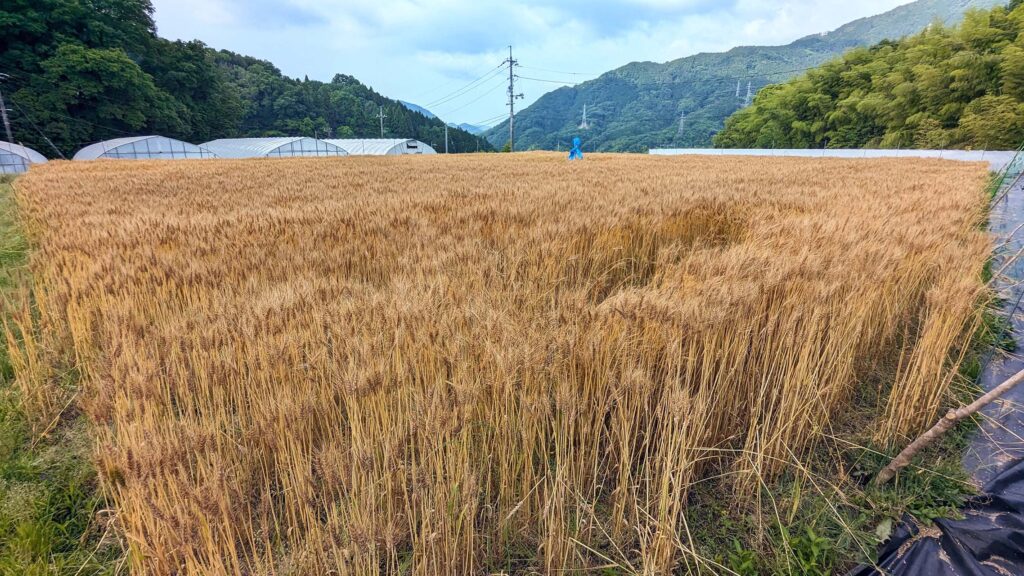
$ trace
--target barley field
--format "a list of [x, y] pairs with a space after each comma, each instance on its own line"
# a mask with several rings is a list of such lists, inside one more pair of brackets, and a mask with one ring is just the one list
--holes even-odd
[[[67, 409], [81, 411], [91, 424], [96, 462], [136, 573], [233, 575], [550, 573], [616, 566], [627, 572], [663, 574], [695, 566], [715, 574], [715, 560], [699, 557], [685, 521], [688, 493], [698, 482], [717, 481], [740, 503], [827, 441], [881, 357], [892, 358], [870, 433], [881, 446], [899, 446], [936, 419], [986, 294], [980, 273], [992, 246], [981, 225], [986, 214], [985, 166], [930, 160], [855, 160], [595, 155], [574, 165], [551, 153], [506, 155], [223, 161], [50, 163], [15, 181], [18, 205], [32, 244], [32, 292], [6, 329], [19, 389], [39, 434]], [[74, 388], [55, 382], [70, 366], [80, 380]]]

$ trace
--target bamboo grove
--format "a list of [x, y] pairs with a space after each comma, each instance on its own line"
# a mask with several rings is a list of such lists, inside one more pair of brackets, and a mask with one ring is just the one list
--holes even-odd
[[[617, 563], [639, 573], [667, 573], [699, 562], [685, 522], [687, 495], [695, 483], [717, 477], [739, 503], [823, 443], [880, 357], [894, 357], [872, 433], [882, 445], [899, 445], [931, 423], [940, 408], [985, 293], [980, 272], [992, 246], [983, 230], [985, 167], [937, 160], [596, 156], [573, 166], [550, 154], [474, 156], [220, 161], [49, 163], [16, 181], [18, 203], [33, 244], [31, 298], [7, 329], [18, 385], [40, 434], [69, 405], [91, 421], [97, 464], [138, 574], [469, 574], [509, 569], [550, 573]], [[77, 388], [59, 382], [69, 366], [80, 376]]]
[[760, 90], [752, 105], [727, 118], [724, 129], [713, 138], [717, 148], [765, 147], [794, 148], [825, 148], [1018, 149], [1024, 139], [1024, 1], [1012, 0], [1005, 6], [997, 6], [989, 10], [969, 10], [961, 23], [948, 29], [937, 22], [918, 34], [898, 40], [886, 40], [869, 48], [858, 48], [795, 79]]

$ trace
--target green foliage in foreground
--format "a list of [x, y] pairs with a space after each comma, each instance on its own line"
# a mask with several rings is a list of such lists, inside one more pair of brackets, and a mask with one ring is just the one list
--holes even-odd
[[[43, 135], [67, 156], [89, 143], [123, 136], [154, 133], [198, 143], [225, 137], [258, 136], [380, 137], [380, 129], [376, 114], [384, 106], [386, 136], [416, 138], [443, 150], [445, 123], [410, 110], [396, 100], [386, 98], [350, 76], [338, 75], [330, 82], [287, 78], [272, 63], [224, 51], [215, 51], [199, 41], [171, 41], [157, 37], [151, 0], [4, 0], [0, 8], [0, 70], [10, 76], [3, 88], [11, 94], [14, 138], [53, 158], [56, 154]], [[488, 142], [458, 128], [449, 129], [451, 148], [454, 152], [491, 151]]]
[[717, 147], [800, 148], [939, 148], [1016, 149], [1024, 139], [1024, 5], [1016, 0], [1007, 7], [969, 11], [961, 25], [949, 28], [936, 24], [920, 34], [896, 42], [886, 41], [869, 48], [857, 49], [794, 80], [763, 89], [750, 107], [733, 114], [714, 141]]
[[[45, 439], [33, 437], [12, 382], [12, 372], [5, 343], [0, 348], [0, 576], [75, 576], [115, 574], [122, 566], [123, 551], [104, 500], [97, 489], [96, 474], [90, 462], [90, 441], [83, 418], [68, 417], [57, 423]], [[7, 296], [14, 290], [27, 259], [27, 244], [19, 229], [9, 180], [0, 180], [0, 295]]]

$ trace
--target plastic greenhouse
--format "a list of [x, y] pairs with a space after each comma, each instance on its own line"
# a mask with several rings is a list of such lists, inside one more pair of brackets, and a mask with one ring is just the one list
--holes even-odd
[[8, 142], [0, 141], [0, 174], [12, 174], [25, 172], [31, 164], [42, 163], [48, 162], [46, 158], [36, 151], [19, 144], [13, 144]]
[[345, 149], [351, 155], [391, 155], [414, 154], [436, 154], [434, 148], [420, 141], [412, 139], [330, 139], [325, 141]]
[[325, 156], [348, 156], [345, 150], [331, 143], [307, 137], [294, 137], [280, 138], [263, 138], [219, 139], [201, 145], [222, 158], [294, 157]]
[[181, 141], [161, 136], [154, 135], [113, 139], [92, 144], [78, 151], [72, 159], [77, 160], [118, 159], [189, 159], [212, 158], [213, 154], [205, 148]]

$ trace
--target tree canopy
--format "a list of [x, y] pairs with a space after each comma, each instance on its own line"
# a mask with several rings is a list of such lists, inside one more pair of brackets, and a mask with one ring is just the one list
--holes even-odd
[[1024, 141], [1024, 2], [1015, 0], [1005, 7], [969, 11], [960, 25], [948, 28], [936, 23], [923, 32], [899, 41], [885, 41], [868, 48], [860, 48], [786, 83], [769, 86], [759, 92], [752, 105], [735, 113], [726, 122], [725, 129], [714, 138], [716, 147], [803, 148], [843, 147], [1015, 149]]
[[[330, 82], [288, 78], [269, 62], [207, 47], [200, 41], [171, 41], [157, 37], [150, 0], [6, 0], [0, 8], [0, 70], [11, 77], [3, 85], [5, 94], [9, 93], [15, 139], [51, 155], [55, 153], [47, 140], [67, 155], [92, 142], [128, 135], [155, 133], [194, 142], [226, 137], [289, 135], [329, 137], [379, 137], [380, 129], [376, 114], [381, 106], [386, 110], [385, 136], [415, 138], [442, 149], [444, 145], [444, 122], [407, 109], [403, 104], [380, 95], [351, 76], [338, 75]], [[449, 128], [450, 149], [459, 152], [493, 149], [486, 141], [460, 129]]]

